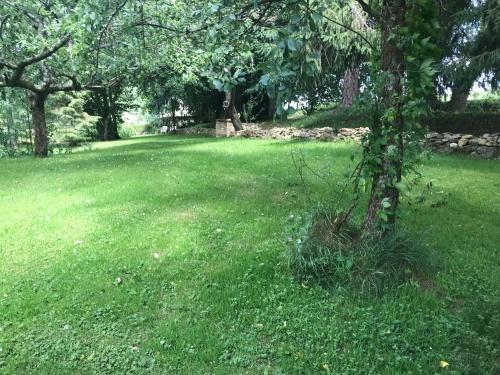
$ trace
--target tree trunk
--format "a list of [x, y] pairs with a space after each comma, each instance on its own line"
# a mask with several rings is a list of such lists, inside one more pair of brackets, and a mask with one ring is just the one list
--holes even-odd
[[112, 87], [109, 87], [108, 89], [109, 107], [111, 119], [109, 126], [108, 133], [108, 140], [115, 140], [120, 139], [118, 131], [118, 120], [116, 117], [116, 98]]
[[111, 112], [109, 107], [109, 103], [107, 93], [103, 95], [103, 99], [104, 107], [103, 105], [104, 113], [102, 135], [102, 139], [103, 141], [107, 141], [109, 140], [109, 136], [111, 123]]
[[428, 105], [431, 110], [435, 110], [438, 109], [440, 104], [439, 101], [436, 90], [435, 89], [427, 96], [427, 100], [426, 101]]
[[359, 66], [353, 65], [346, 69], [344, 75], [342, 91], [341, 107], [352, 107], [359, 95], [359, 76], [360, 70]]
[[114, 114], [115, 108], [113, 92], [111, 87], [102, 90], [101, 93], [103, 104], [103, 126], [101, 139], [104, 141], [107, 141], [119, 139], [118, 131], [117, 126], [117, 122]]
[[471, 87], [464, 87], [461, 85], [455, 86], [452, 90], [452, 95], [450, 100], [447, 105], [448, 110], [454, 112], [462, 112], [466, 109], [468, 97], [469, 97]]
[[48, 131], [46, 123], [45, 112], [45, 101], [48, 95], [44, 93], [36, 93], [29, 90], [28, 95], [29, 106], [32, 118], [32, 121], [35, 132], [35, 142], [34, 157], [48, 157]]
[[395, 184], [401, 181], [402, 168], [404, 151], [403, 136], [404, 124], [401, 105], [401, 99], [403, 95], [402, 79], [405, 70], [403, 49], [398, 45], [397, 38], [390, 38], [391, 34], [405, 25], [405, 0], [384, 0], [382, 8], [381, 63], [382, 74], [387, 77], [383, 87], [382, 100], [382, 106], [384, 110], [391, 108], [395, 109], [395, 117], [392, 123], [380, 119], [372, 126], [373, 139], [386, 138], [386, 144], [381, 146], [377, 156], [380, 156], [381, 162], [379, 168], [372, 177], [372, 186], [367, 213], [364, 222], [364, 231], [370, 233], [376, 232], [385, 233], [394, 230], [396, 218], [396, 211], [399, 201], [399, 192]]
[[173, 97], [171, 100], [171, 123], [174, 130], [176, 127], [176, 105], [175, 100]]
[[235, 104], [236, 92], [236, 88], [234, 88], [230, 91], [226, 92], [226, 99], [229, 103], [228, 112], [231, 120], [236, 131], [243, 130], [243, 128], [237, 112]]
[[268, 118], [269, 120], [273, 120], [276, 112], [277, 110], [277, 102], [276, 97], [268, 97], [269, 101]]

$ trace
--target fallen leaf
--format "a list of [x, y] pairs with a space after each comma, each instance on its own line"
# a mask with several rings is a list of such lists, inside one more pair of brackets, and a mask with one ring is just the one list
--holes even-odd
[[439, 365], [441, 368], [445, 368], [449, 366], [449, 363], [445, 361], [441, 360], [439, 363]]

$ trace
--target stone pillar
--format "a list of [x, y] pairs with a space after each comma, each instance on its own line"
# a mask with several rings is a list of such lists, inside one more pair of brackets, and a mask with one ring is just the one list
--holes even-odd
[[216, 122], [216, 136], [219, 137], [227, 137], [231, 136], [235, 134], [235, 128], [230, 119], [217, 119]]

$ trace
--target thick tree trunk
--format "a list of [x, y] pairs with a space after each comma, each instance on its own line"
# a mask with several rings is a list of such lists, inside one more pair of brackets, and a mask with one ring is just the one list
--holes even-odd
[[387, 76], [382, 95], [382, 105], [384, 109], [395, 108], [395, 117], [393, 123], [377, 121], [372, 130], [374, 139], [385, 138], [387, 144], [380, 146], [380, 157], [381, 161], [379, 169], [373, 176], [371, 193], [369, 201], [367, 214], [364, 221], [364, 228], [367, 233], [380, 232], [385, 233], [394, 229], [396, 218], [396, 212], [399, 201], [399, 192], [394, 183], [401, 182], [402, 165], [404, 152], [403, 135], [404, 124], [401, 105], [401, 99], [403, 95], [402, 78], [404, 74], [404, 54], [397, 41], [389, 36], [405, 24], [405, 0], [384, 0], [382, 8], [381, 63], [382, 72]]
[[236, 94], [236, 88], [234, 88], [230, 91], [226, 92], [226, 101], [228, 101], [229, 102], [228, 113], [235, 129], [237, 131], [242, 130], [243, 128], [237, 112], [235, 104]]
[[351, 66], [345, 70], [343, 81], [342, 94], [341, 107], [352, 107], [359, 95], [359, 75], [360, 71], [359, 66]]
[[103, 103], [103, 124], [102, 135], [101, 139], [104, 141], [107, 141], [119, 139], [118, 131], [117, 126], [117, 122], [114, 114], [115, 110], [114, 98], [111, 86], [109, 88], [102, 90], [101, 94]]
[[455, 86], [452, 90], [452, 95], [450, 100], [447, 105], [448, 111], [458, 112], [462, 112], [466, 109], [468, 97], [469, 97], [471, 87]]
[[276, 97], [268, 97], [269, 101], [268, 118], [269, 120], [273, 120], [276, 112], [277, 110], [277, 104]]
[[45, 115], [45, 101], [48, 95], [44, 93], [36, 93], [29, 90], [28, 95], [29, 106], [31, 114], [33, 126], [35, 131], [35, 138], [34, 157], [48, 157], [48, 141], [49, 141]]
[[436, 90], [433, 90], [427, 97], [427, 103], [430, 109], [434, 110], [438, 109], [439, 105], [439, 101]]

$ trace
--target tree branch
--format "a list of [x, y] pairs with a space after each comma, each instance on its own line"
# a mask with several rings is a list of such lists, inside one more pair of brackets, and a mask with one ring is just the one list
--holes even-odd
[[369, 48], [373, 48], [374, 47], [372, 43], [363, 35], [362, 34], [351, 27], [347, 25], [340, 23], [329, 17], [323, 14], [322, 17], [329, 21], [354, 33], [357, 35], [371, 47]]
[[125, 0], [120, 4], [118, 5], [108, 19], [105, 25], [101, 31], [99, 37], [97, 45], [97, 53], [96, 57], [95, 70], [93, 74], [91, 80], [93, 81], [99, 70], [100, 51], [101, 51], [102, 40], [104, 37], [104, 35], [109, 27], [110, 27], [111, 23], [128, 1], [129, 0]]
[[375, 11], [372, 7], [363, 0], [356, 0], [356, 1], [361, 7], [366, 14], [367, 12], [367, 14], [378, 22], [380, 22], [380, 20], [381, 18], [379, 13]]
[[18, 68], [22, 66], [24, 68], [28, 66], [36, 63], [46, 59], [54, 54], [60, 49], [66, 45], [70, 40], [70, 35], [67, 35], [62, 38], [52, 47], [48, 49], [44, 49], [41, 53], [25, 60], [21, 62], [17, 65]]

